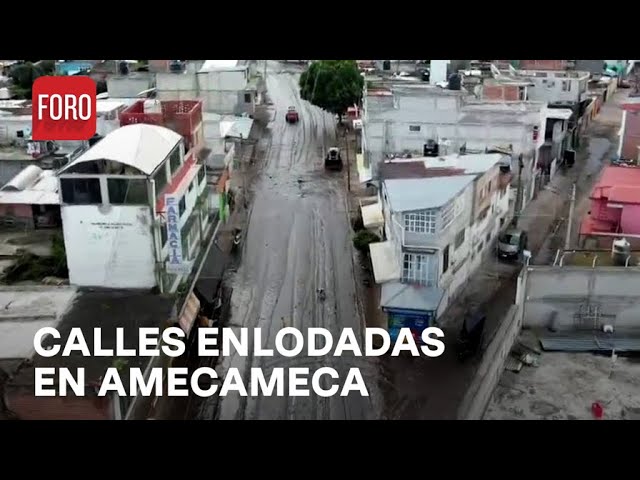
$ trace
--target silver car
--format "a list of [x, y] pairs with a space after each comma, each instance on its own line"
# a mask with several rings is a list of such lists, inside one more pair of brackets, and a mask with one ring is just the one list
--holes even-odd
[[510, 228], [500, 235], [498, 242], [498, 256], [501, 258], [513, 259], [518, 257], [527, 247], [527, 234], [522, 230], [515, 228]]

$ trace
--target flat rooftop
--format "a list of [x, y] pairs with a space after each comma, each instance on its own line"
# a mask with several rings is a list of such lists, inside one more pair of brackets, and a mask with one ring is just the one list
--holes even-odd
[[[504, 370], [483, 418], [487, 420], [554, 420], [593, 419], [592, 404], [598, 401], [604, 408], [603, 419], [613, 420], [620, 419], [640, 419], [640, 361], [631, 357], [618, 357], [613, 368], [611, 357], [585, 353], [543, 352], [538, 358], [538, 366], [523, 366], [519, 373]], [[527, 331], [523, 337], [528, 341], [535, 340], [533, 332]]]
[[[565, 252], [562, 262], [564, 266], [571, 266], [596, 267], [609, 266], [607, 267], [618, 266], [615, 262], [610, 249], [606, 250], [601, 249], [597, 250], [583, 250], [569, 251]], [[629, 262], [629, 266], [636, 266], [640, 265], [640, 251], [631, 251]], [[562, 255], [562, 251], [558, 257], [558, 262]]]
[[[157, 295], [145, 292], [104, 290], [106, 291], [89, 291], [77, 293], [57, 324], [62, 338], [55, 342], [63, 345], [73, 327], [81, 328], [89, 346], [93, 345], [93, 329], [100, 327], [102, 331], [103, 348], [115, 348], [116, 344], [115, 332], [117, 327], [124, 327], [125, 347], [138, 349], [139, 329], [143, 327], [160, 327], [170, 319], [175, 300], [169, 296]], [[51, 358], [44, 358], [37, 355], [33, 356], [31, 364], [22, 368], [11, 381], [11, 385], [31, 388], [34, 384], [34, 368], [43, 367], [65, 367], [73, 369], [84, 367], [87, 382], [97, 381], [113, 363], [116, 358], [108, 357], [84, 357], [76, 351], [71, 357], [56, 356]], [[145, 366], [148, 358], [136, 357], [126, 357], [128, 368]], [[53, 344], [53, 338], [44, 340], [43, 345]], [[122, 374], [123, 381], [128, 377]]]
[[0, 351], [0, 361], [9, 360], [22, 360], [31, 358], [35, 352], [33, 348], [33, 336], [40, 328], [49, 327], [55, 327], [59, 324], [76, 294], [76, 290], [71, 287], [47, 287], [41, 286], [10, 287], [4, 286], [0, 288]]

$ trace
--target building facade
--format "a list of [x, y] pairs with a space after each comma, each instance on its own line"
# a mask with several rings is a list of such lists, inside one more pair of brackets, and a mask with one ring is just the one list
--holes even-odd
[[630, 98], [622, 105], [623, 111], [622, 123], [620, 133], [620, 138], [617, 152], [618, 158], [638, 162], [640, 159], [640, 99], [636, 98]]
[[[544, 135], [540, 134], [545, 128], [548, 108], [544, 102], [517, 101], [509, 102], [499, 102], [491, 100], [480, 100], [463, 90], [454, 91], [423, 85], [394, 85], [374, 86], [365, 91], [362, 142], [365, 166], [369, 167], [374, 178], [379, 176], [379, 164], [387, 158], [424, 155], [427, 142], [433, 142], [438, 145], [439, 155], [453, 154], [463, 151], [470, 153], [482, 153], [493, 150], [508, 151], [512, 154], [512, 168], [520, 175], [523, 188], [523, 206], [535, 195], [538, 172], [537, 162], [539, 149], [545, 142]], [[523, 168], [519, 172], [519, 159], [522, 155]]]
[[[139, 123], [125, 126], [111, 133], [59, 172], [61, 212], [70, 281], [72, 285], [87, 287], [146, 289], [157, 287], [163, 292], [174, 292], [191, 272], [191, 266], [212, 230], [213, 222], [208, 195], [205, 167], [199, 161], [193, 147], [186, 152], [183, 136], [164, 127]], [[167, 201], [173, 208], [170, 212], [167, 206]]]
[[177, 69], [170, 72], [156, 72], [156, 85], [158, 97], [163, 100], [184, 100], [201, 98], [205, 111], [226, 115], [254, 115], [257, 98], [257, 86], [253, 65], [250, 61], [232, 60], [208, 60], [198, 64], [199, 69], [195, 70], [189, 62], [185, 63], [182, 70]]
[[436, 321], [473, 272], [480, 264], [483, 254], [489, 250], [501, 227], [506, 223], [509, 213], [509, 202], [502, 170], [509, 167], [509, 158], [498, 154], [416, 159], [386, 163], [383, 168], [385, 178], [382, 182], [380, 196], [385, 238], [383, 242], [369, 245], [377, 284], [382, 284], [380, 306], [387, 314], [391, 332], [405, 326], [417, 329], [415, 321], [426, 327]]

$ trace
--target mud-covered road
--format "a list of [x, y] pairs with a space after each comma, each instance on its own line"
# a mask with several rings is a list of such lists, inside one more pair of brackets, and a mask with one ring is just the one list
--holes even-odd
[[[267, 129], [266, 149], [259, 173], [252, 186], [252, 202], [239, 268], [234, 277], [231, 315], [227, 327], [263, 328], [263, 348], [274, 348], [276, 332], [284, 327], [294, 327], [304, 331], [310, 327], [324, 327], [334, 332], [336, 341], [341, 329], [349, 327], [360, 336], [365, 324], [357, 307], [352, 256], [351, 233], [345, 200], [345, 185], [342, 173], [324, 172], [323, 151], [336, 144], [335, 122], [333, 116], [300, 99], [297, 74], [280, 70], [271, 62], [267, 80], [268, 96], [271, 103], [271, 120]], [[341, 376], [335, 383], [342, 386], [349, 367], [360, 367], [371, 397], [362, 397], [357, 391], [346, 397], [335, 395], [329, 398], [316, 397], [312, 392], [309, 397], [269, 396], [247, 397], [231, 394], [218, 399], [216, 419], [355, 419], [378, 418], [379, 395], [376, 389], [377, 360], [351, 357], [279, 357], [222, 357], [216, 369], [222, 379], [230, 367], [238, 368], [248, 386], [250, 367], [260, 367], [267, 377], [273, 368], [308, 367], [311, 373], [323, 366], [335, 368]], [[284, 122], [288, 106], [294, 106], [300, 114], [300, 123], [291, 125]], [[317, 289], [325, 289], [325, 301], [318, 300]]]

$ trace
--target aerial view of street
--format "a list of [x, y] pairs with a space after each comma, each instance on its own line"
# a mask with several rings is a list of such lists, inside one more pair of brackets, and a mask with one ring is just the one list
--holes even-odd
[[[0, 295], [4, 309], [0, 323], [0, 419], [311, 420], [635, 419], [640, 411], [640, 385], [635, 378], [640, 342], [637, 291], [640, 286], [640, 222], [640, 60], [0, 60]], [[43, 112], [56, 112], [53, 99], [68, 80], [72, 92], [88, 84], [96, 134], [60, 139], [42, 118]], [[284, 328], [306, 334], [321, 329], [335, 341], [350, 331], [357, 351], [374, 328], [390, 344], [383, 355], [282, 354], [280, 343], [292, 350], [293, 337], [280, 338]], [[247, 353], [203, 353], [201, 342], [210, 333], [220, 347], [226, 331], [238, 339], [257, 328], [262, 336], [247, 335]], [[285, 370], [284, 394], [253, 393], [253, 388], [277, 372]], [[428, 332], [443, 332], [444, 351], [430, 356]], [[293, 371], [304, 372], [308, 395], [294, 395]], [[341, 389], [356, 374], [362, 377], [367, 395], [355, 388], [342, 396]], [[42, 395], [43, 370], [60, 372], [49, 384], [56, 394]], [[54, 345], [79, 342], [78, 331], [89, 341], [59, 354]], [[154, 355], [147, 352], [148, 331], [157, 329]], [[186, 392], [176, 393], [175, 375], [182, 375]], [[62, 371], [67, 369], [83, 379], [75, 384]], [[272, 356], [257, 355], [255, 347], [275, 350]], [[336, 375], [313, 377], [328, 366]], [[407, 347], [400, 355], [390, 353], [397, 345]], [[231, 378], [245, 387], [228, 389]]]

